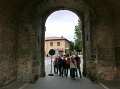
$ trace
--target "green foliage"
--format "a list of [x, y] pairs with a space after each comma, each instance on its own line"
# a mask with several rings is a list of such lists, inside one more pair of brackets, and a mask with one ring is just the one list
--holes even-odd
[[75, 36], [74, 34], [75, 38], [74, 36], [75, 40], [74, 49], [78, 52], [82, 51], [82, 24], [79, 18], [78, 20], [78, 25], [76, 25], [74, 31], [75, 29], [75, 34], [74, 32]]
[[70, 50], [73, 51], [74, 47], [74, 42], [70, 41]]

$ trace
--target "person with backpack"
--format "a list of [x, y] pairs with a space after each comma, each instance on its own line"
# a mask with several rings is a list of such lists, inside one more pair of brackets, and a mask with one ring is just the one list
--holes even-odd
[[70, 59], [69, 56], [66, 60], [66, 78], [68, 75], [68, 70], [70, 67]]
[[75, 72], [77, 67], [77, 63], [75, 59], [72, 57], [71, 56], [70, 65], [70, 73], [71, 79], [73, 79], [74, 81], [75, 77]]
[[62, 73], [61, 71], [62, 65], [62, 60], [60, 56], [58, 56], [58, 67], [60, 77]]
[[77, 77], [78, 77], [78, 73], [77, 70], [78, 68], [80, 78], [82, 78], [80, 66], [81, 61], [79, 56], [77, 55], [76, 54], [75, 59], [77, 63], [76, 76]]
[[66, 69], [66, 62], [65, 55], [62, 60], [62, 77], [64, 74], [67, 78]]
[[54, 67], [54, 74], [58, 74], [58, 57], [56, 57], [53, 63]]

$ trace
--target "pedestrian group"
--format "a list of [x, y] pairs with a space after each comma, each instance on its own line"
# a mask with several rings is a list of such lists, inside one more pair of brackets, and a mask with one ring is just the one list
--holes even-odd
[[74, 81], [75, 77], [78, 77], [78, 71], [79, 73], [80, 78], [82, 78], [80, 67], [80, 65], [81, 61], [79, 56], [77, 55], [74, 56], [76, 57], [71, 56], [73, 57], [68, 57], [61, 55], [62, 56], [58, 55], [60, 56], [57, 55], [55, 58], [54, 63], [53, 61], [54, 67], [54, 74], [58, 74], [59, 72], [59, 76], [66, 76], [67, 78], [68, 74], [68, 70], [70, 70], [70, 75], [71, 79], [73, 79]]

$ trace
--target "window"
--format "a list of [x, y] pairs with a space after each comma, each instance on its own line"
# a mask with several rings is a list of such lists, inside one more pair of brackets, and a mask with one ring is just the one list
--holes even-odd
[[50, 46], [53, 46], [53, 42], [50, 42]]
[[60, 42], [57, 42], [57, 46], [60, 46]]

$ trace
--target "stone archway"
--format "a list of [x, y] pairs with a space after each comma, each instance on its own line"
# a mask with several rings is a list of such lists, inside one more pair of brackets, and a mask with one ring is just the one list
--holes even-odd
[[[66, 10], [71, 12], [75, 14], [77, 14], [78, 18], [82, 21], [82, 24], [84, 20], [83, 20], [84, 18], [83, 18], [83, 13], [78, 14], [78, 12], [75, 11], [76, 11], [68, 8], [64, 8], [64, 7], [60, 8], [56, 7], [55, 10], [53, 9], [53, 10], [48, 10], [49, 12], [48, 13], [46, 13], [46, 16], [43, 16], [44, 19], [44, 21], [43, 21], [44, 24], [43, 25], [45, 26], [45, 23], [47, 19], [50, 15], [48, 15], [57, 11], [59, 12], [59, 10], [62, 10], [63, 11], [65, 10], [66, 11]], [[86, 68], [85, 68], [86, 67], [86, 63], [84, 59], [84, 72], [83, 72], [84, 76], [86, 76]], [[84, 28], [82, 28], [82, 30], [84, 33], [82, 33], [83, 35], [82, 37], [84, 37], [85, 32], [84, 32]], [[84, 38], [83, 38], [83, 42], [84, 42]], [[83, 50], [85, 49], [83, 48]], [[43, 27], [46, 28], [46, 27]], [[45, 29], [46, 32], [46, 29]], [[52, 11], [50, 12], [50, 11]], [[84, 27], [82, 26], [82, 27]], [[74, 17], [73, 18], [74, 18]], [[69, 19], [69, 18], [68, 18]], [[45, 21], [45, 22], [44, 21]], [[64, 29], [64, 28], [63, 28]], [[73, 29], [74, 30], [74, 29]], [[45, 33], [45, 32], [44, 32]], [[84, 52], [84, 51], [83, 51]], [[83, 54], [84, 55], [84, 54]]]
[[[82, 24], [83, 28], [82, 26], [83, 38], [83, 51], [84, 65], [84, 69], [83, 73], [85, 77], [86, 75], [86, 61], [85, 54], [87, 55], [88, 52], [89, 56], [90, 54], [91, 56], [90, 51], [91, 53], [90, 48], [91, 50], [90, 45], [90, 35], [87, 34], [90, 34], [90, 29], [89, 24], [90, 26], [89, 22], [90, 24], [89, 15], [89, 10], [86, 5], [84, 5], [80, 6], [83, 8], [79, 10], [74, 7], [74, 4], [78, 2], [74, 2], [72, 6], [71, 5], [70, 7], [71, 3], [70, 1], [56, 1], [51, 4], [48, 3], [48, 5], [42, 7], [45, 9], [41, 11], [43, 12], [40, 11], [42, 6], [39, 6], [39, 4], [37, 9], [38, 13], [38, 14], [37, 18], [38, 16], [41, 20], [42, 21], [38, 21], [42, 23], [42, 28], [44, 29], [40, 30], [39, 30], [43, 37], [44, 35], [45, 37], [45, 29], [46, 31], [45, 26], [45, 24], [46, 20], [50, 14], [54, 12], [54, 11], [61, 10], [67, 10], [71, 11], [77, 15], [78, 15], [78, 17], [82, 20], [83, 26]], [[89, 35], [89, 42], [88, 41], [89, 44], [86, 44], [86, 42], [85, 43], [85, 38], [88, 37]], [[86, 47], [87, 46], [87, 48], [90, 50], [86, 53], [85, 47]], [[43, 46], [40, 48], [44, 48], [44, 45], [40, 45]], [[78, 5], [82, 5], [81, 4], [82, 3], [78, 4]], [[41, 17], [39, 16], [41, 13]], [[39, 22], [38, 26], [40, 24]], [[85, 30], [86, 28], [86, 32]], [[41, 40], [43, 40], [42, 38]], [[85, 45], [85, 44], [87, 45], [86, 46]], [[42, 58], [44, 58], [43, 56]], [[86, 25], [88, 26], [85, 26]]]
[[[89, 72], [89, 71], [93, 74], [95, 74], [98, 79], [113, 80], [120, 80], [120, 60], [119, 62], [120, 56], [120, 34], [120, 10], [117, 8], [120, 8], [120, 0], [15, 0], [1, 0], [0, 7], [0, 20], [1, 18], [0, 25], [0, 53], [1, 51], [0, 58], [0, 66], [1, 64], [0, 73], [0, 86], [7, 84], [14, 80], [31, 81], [33, 81], [37, 79], [37, 77], [41, 76], [45, 76], [44, 63], [44, 42], [45, 26], [45, 22], [48, 16], [53, 12], [57, 10], [63, 9], [70, 10], [77, 14], [82, 20], [83, 24], [83, 38], [84, 36], [83, 48], [84, 52], [83, 53], [83, 58], [85, 62], [84, 68], [84, 72]], [[105, 75], [105, 77], [102, 76]]]
[[[102, 77], [100, 76], [102, 72], [106, 71], [106, 74], [108, 74], [106, 80], [108, 79], [108, 80], [112, 78], [114, 75], [115, 71], [113, 71], [113, 74], [107, 73], [108, 69], [110, 71], [111, 70], [112, 72], [113, 68], [111, 67], [113, 64], [115, 68], [115, 62], [114, 47], [114, 43], [113, 45], [114, 39], [114, 32], [112, 35], [112, 26], [110, 26], [112, 22], [112, 18], [109, 11], [107, 11], [107, 8], [109, 8], [109, 5], [108, 7], [104, 6], [108, 3], [105, 4], [104, 5], [102, 1], [95, 2], [94, 4], [94, 2], [80, 1], [76, 0], [72, 1], [62, 0], [54, 0], [50, 2], [51, 1], [45, 0], [42, 5], [38, 5], [37, 9], [38, 13], [38, 18], [42, 20], [40, 20], [43, 29], [40, 30], [42, 37], [45, 32], [45, 22], [48, 16], [53, 12], [57, 10], [70, 10], [77, 14], [79, 18], [80, 17], [81, 17], [83, 24], [83, 52], [84, 66], [84, 70], [83, 74], [89, 76], [89, 74], [96, 77], [96, 78], [100, 79]], [[98, 6], [96, 6], [96, 5], [100, 6], [97, 4], [102, 4], [103, 8], [98, 7], [99, 8], [94, 8]], [[111, 65], [107, 59], [111, 60], [111, 57], [113, 62]], [[108, 50], [113, 51], [109, 54], [107, 54]], [[101, 58], [104, 54], [104, 60], [101, 60]], [[42, 45], [41, 48], [44, 48], [44, 45]], [[105, 68], [105, 70], [104, 71], [102, 67], [104, 67]], [[102, 12], [102, 11], [104, 7], [104, 12]], [[102, 53], [104, 51], [106, 51], [106, 53]], [[104, 66], [104, 63], [107, 62], [105, 65], [105, 67]], [[103, 19], [108, 19], [110, 20], [105, 20]], [[110, 36], [111, 34], [113, 37], [113, 38]], [[107, 56], [106, 55], [106, 54], [110, 56], [109, 57]], [[110, 76], [111, 76], [111, 78], [107, 78]], [[102, 50], [102, 52], [100, 51], [98, 50]], [[107, 66], [107, 70], [106, 68], [106, 64]], [[101, 62], [101, 64], [98, 63]], [[109, 64], [110, 64], [109, 67], [108, 64]], [[109, 29], [109, 33], [108, 31]], [[42, 38], [41, 40], [43, 40]], [[39, 16], [40, 15], [42, 16]], [[106, 30], [103, 30], [104, 29]], [[104, 35], [105, 34], [107, 35]], [[107, 37], [108, 36], [110, 37]]]

